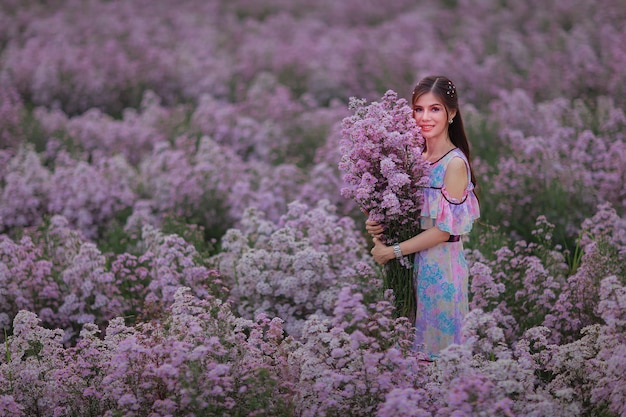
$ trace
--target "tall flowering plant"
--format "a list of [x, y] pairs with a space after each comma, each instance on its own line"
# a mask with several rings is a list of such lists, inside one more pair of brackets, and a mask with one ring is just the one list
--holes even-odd
[[[369, 219], [385, 225], [384, 243], [389, 245], [408, 239], [419, 232], [419, 219], [422, 202], [422, 188], [428, 184], [428, 164], [420, 154], [425, 142], [412, 116], [412, 110], [405, 99], [400, 99], [394, 91], [388, 90], [379, 102], [373, 102], [367, 105], [364, 99], [350, 98], [349, 107], [355, 113], [343, 119], [340, 145], [341, 159], [338, 167], [344, 174], [343, 178], [346, 185], [341, 191], [343, 196], [354, 200]], [[393, 289], [395, 296], [396, 314], [408, 317], [412, 320], [415, 310], [415, 301], [412, 274], [413, 256], [405, 256], [398, 261], [386, 263], [384, 285], [386, 289]]]

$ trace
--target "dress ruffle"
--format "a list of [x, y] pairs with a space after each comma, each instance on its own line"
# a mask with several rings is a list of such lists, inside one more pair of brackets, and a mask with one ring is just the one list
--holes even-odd
[[474, 193], [469, 190], [465, 190], [463, 198], [461, 201], [449, 196], [446, 189], [429, 189], [427, 194], [433, 194], [425, 197], [421, 215], [427, 217], [434, 219], [434, 225], [441, 230], [449, 233], [453, 235], [460, 235], [469, 233], [472, 230], [473, 222], [480, 217], [479, 208], [479, 203]]

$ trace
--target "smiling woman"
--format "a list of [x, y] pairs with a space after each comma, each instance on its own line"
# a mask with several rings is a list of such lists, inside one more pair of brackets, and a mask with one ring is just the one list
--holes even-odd
[[480, 215], [478, 200], [474, 192], [476, 182], [471, 169], [469, 146], [458, 105], [456, 88], [450, 79], [440, 76], [431, 76], [421, 80], [414, 89], [412, 98], [413, 116], [425, 140], [423, 158], [430, 163], [429, 184], [424, 190], [424, 201], [420, 215], [420, 234], [391, 246], [384, 245], [379, 239], [383, 231], [383, 225], [370, 221], [366, 221], [366, 228], [373, 237], [375, 245], [371, 252], [377, 262], [383, 265], [396, 257], [415, 253], [414, 271], [413, 275], [417, 308], [415, 320], [416, 333], [414, 345], [415, 349], [424, 352], [430, 360], [437, 358], [440, 350], [453, 343], [461, 343], [463, 339], [461, 332], [464, 318], [468, 310], [468, 267], [464, 256], [461, 236], [470, 232], [473, 223]]

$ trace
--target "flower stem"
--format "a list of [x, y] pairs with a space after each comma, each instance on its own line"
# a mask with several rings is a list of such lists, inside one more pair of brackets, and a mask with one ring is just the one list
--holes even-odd
[[[394, 259], [385, 265], [385, 274], [383, 284], [385, 289], [392, 289], [394, 294], [395, 317], [407, 317], [413, 323], [415, 319], [416, 306], [416, 302], [413, 278], [413, 272], [414, 254], [405, 255], [403, 260]], [[387, 225], [386, 236], [387, 244], [391, 244], [409, 239], [417, 234], [414, 230], [406, 225]]]

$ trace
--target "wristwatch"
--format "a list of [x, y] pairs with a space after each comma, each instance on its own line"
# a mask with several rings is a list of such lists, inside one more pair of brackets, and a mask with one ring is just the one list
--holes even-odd
[[395, 244], [393, 247], [393, 251], [396, 258], [397, 259], [399, 259], [403, 257], [402, 252], [400, 248], [399, 244]]

